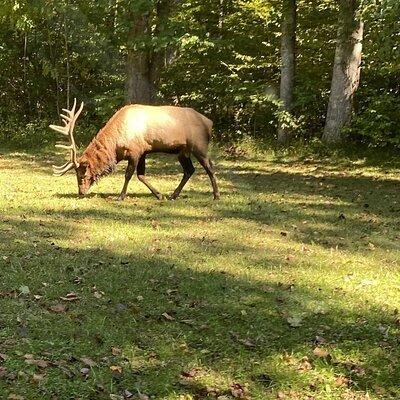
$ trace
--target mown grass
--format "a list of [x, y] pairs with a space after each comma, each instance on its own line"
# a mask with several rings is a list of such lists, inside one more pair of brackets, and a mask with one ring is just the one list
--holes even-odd
[[[270, 154], [230, 158], [219, 151], [216, 163], [222, 199], [213, 202], [208, 178], [199, 168], [178, 201], [156, 201], [142, 184], [133, 179], [125, 203], [115, 201], [123, 183], [123, 170], [101, 181], [87, 198], [78, 199], [75, 176], [52, 177], [50, 164], [62, 156], [42, 153], [35, 155], [3, 150], [0, 159], [0, 398], [36, 399], [120, 399], [143, 394], [155, 399], [249, 398], [256, 399], [400, 399], [399, 379], [400, 303], [400, 170], [360, 158], [300, 158]], [[174, 157], [156, 156], [147, 168], [151, 181], [165, 193], [171, 193], [182, 175]]]

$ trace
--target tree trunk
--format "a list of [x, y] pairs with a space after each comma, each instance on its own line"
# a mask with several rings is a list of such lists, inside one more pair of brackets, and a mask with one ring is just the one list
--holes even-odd
[[135, 103], [142, 104], [150, 104], [153, 102], [154, 94], [154, 89], [150, 81], [149, 74], [149, 61], [147, 52], [141, 51], [129, 50], [127, 58], [127, 71], [126, 94], [126, 103], [129, 104]]
[[[160, 77], [162, 71], [166, 64], [166, 54], [167, 48], [154, 48], [152, 50], [149, 69], [149, 76], [154, 88], [154, 94], [159, 85]], [[170, 14], [171, 8], [170, 0], [159, 0], [156, 5], [155, 25], [154, 28], [153, 35], [157, 37], [161, 36], [165, 31], [168, 18]]]
[[134, 15], [131, 19], [133, 28], [131, 29], [128, 40], [129, 39], [127, 59], [127, 68], [126, 93], [125, 100], [127, 104], [135, 103], [144, 104], [152, 104], [154, 97], [154, 89], [150, 77], [150, 65], [149, 52], [145, 49], [137, 49], [134, 44], [138, 37], [150, 34], [149, 32], [148, 21], [149, 17], [147, 13], [140, 15]]
[[[128, 51], [127, 62], [126, 103], [154, 104], [156, 100], [157, 88], [159, 84], [160, 75], [166, 61], [166, 48], [138, 49], [132, 48]], [[171, 0], [158, 0], [155, 4], [155, 8], [142, 15], [134, 14], [131, 19], [133, 27], [130, 33], [129, 41], [133, 44], [138, 37], [143, 36], [156, 38], [160, 36], [164, 33], [165, 29], [171, 9]]]
[[[295, 71], [295, 55], [296, 33], [296, 0], [283, 0], [283, 7], [282, 33], [281, 40], [281, 71], [280, 94], [280, 98], [282, 102], [282, 110], [290, 113], [293, 107], [293, 94]], [[281, 120], [278, 126], [278, 143], [286, 143], [290, 139], [291, 133], [291, 128]]]
[[326, 120], [324, 131], [322, 139], [328, 143], [339, 143], [342, 139], [342, 128], [350, 124], [353, 104], [353, 96], [359, 85], [361, 57], [362, 52], [363, 22], [357, 18], [358, 0], [340, 0], [339, 24], [335, 54], [332, 80]]

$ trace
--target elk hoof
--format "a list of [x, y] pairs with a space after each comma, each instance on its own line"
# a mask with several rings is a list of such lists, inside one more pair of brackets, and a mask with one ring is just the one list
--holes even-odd
[[177, 199], [178, 195], [174, 194], [172, 194], [168, 196], [167, 197], [168, 200], [172, 200], [172, 201]]
[[121, 195], [117, 198], [117, 201], [123, 201], [125, 198], [125, 196]]
[[214, 195], [214, 200], [220, 200], [220, 194], [219, 193], [217, 194]]
[[164, 196], [160, 193], [155, 193], [155, 197], [159, 200], [163, 200], [164, 198]]

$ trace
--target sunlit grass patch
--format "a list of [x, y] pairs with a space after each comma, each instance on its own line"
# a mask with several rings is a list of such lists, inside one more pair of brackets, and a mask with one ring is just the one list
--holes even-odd
[[[178, 201], [155, 200], [143, 185], [133, 179], [125, 202], [115, 201], [123, 183], [123, 170], [102, 180], [87, 198], [78, 199], [74, 174], [55, 179], [49, 169], [56, 156], [50, 153], [34, 155], [3, 152], [0, 161], [0, 398], [19, 394], [27, 399], [54, 398], [110, 399], [110, 395], [121, 396], [145, 394], [156, 399], [246, 398], [387, 399], [400, 397], [398, 356], [400, 293], [400, 212], [398, 171], [360, 161], [320, 160], [263, 155], [228, 158], [218, 155], [216, 162], [222, 199], [214, 202], [208, 178], [199, 167]], [[172, 193], [182, 174], [174, 158], [161, 156], [150, 161], [148, 171], [151, 182], [164, 193]]]

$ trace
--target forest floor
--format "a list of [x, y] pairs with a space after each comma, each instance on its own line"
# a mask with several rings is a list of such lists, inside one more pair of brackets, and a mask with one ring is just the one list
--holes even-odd
[[[400, 169], [358, 158], [313, 158], [279, 157], [272, 154], [231, 158], [219, 152], [215, 161], [222, 199], [213, 202], [208, 178], [199, 165], [178, 201], [156, 200], [140, 182], [133, 178], [125, 202], [115, 201], [123, 183], [123, 169], [101, 181], [87, 198], [78, 199], [76, 179], [72, 172], [60, 178], [51, 177], [51, 163], [61, 164], [62, 154], [51, 153], [30, 154], [3, 150], [0, 156], [0, 399], [9, 399], [179, 399], [184, 400], [210, 398], [229, 399], [400, 399]], [[179, 166], [172, 155], [151, 158], [148, 170], [150, 181], [164, 193], [171, 193], [182, 176]]]

